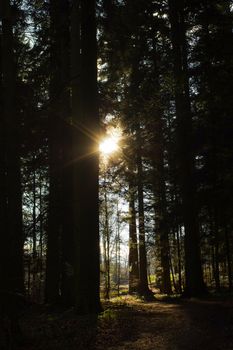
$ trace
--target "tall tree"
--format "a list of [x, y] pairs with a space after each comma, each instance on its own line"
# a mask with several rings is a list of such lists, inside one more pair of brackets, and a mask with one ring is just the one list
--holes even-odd
[[61, 0], [59, 13], [60, 15], [59, 34], [60, 50], [60, 76], [61, 82], [60, 101], [59, 105], [62, 130], [62, 137], [60, 141], [62, 145], [61, 183], [62, 216], [61, 218], [62, 224], [61, 245], [62, 243], [61, 262], [62, 266], [61, 267], [61, 292], [62, 302], [66, 305], [74, 305], [75, 300], [74, 277], [74, 240], [73, 217], [72, 209], [73, 201], [72, 197], [73, 195], [73, 155], [72, 146], [73, 148], [72, 137], [73, 129], [71, 116], [70, 99], [70, 88], [73, 78], [71, 70], [70, 53], [71, 48], [70, 35], [70, 21], [71, 23], [69, 1], [65, 0]]
[[48, 229], [47, 257], [46, 280], [46, 301], [50, 303], [58, 303], [60, 296], [60, 283], [61, 261], [60, 257], [61, 253], [61, 236], [62, 228], [61, 217], [62, 213], [61, 202], [62, 189], [61, 178], [62, 156], [61, 131], [61, 119], [62, 117], [60, 113], [61, 101], [61, 94], [63, 90], [61, 75], [61, 57], [60, 44], [61, 26], [60, 22], [61, 18], [61, 14], [60, 9], [61, 1], [57, 1], [51, 0], [50, 5], [50, 19], [51, 23], [50, 28], [51, 41], [50, 52], [50, 63], [51, 67], [50, 86], [50, 100], [49, 123], [49, 179], [50, 183], [49, 194], [49, 206]]
[[[232, 109], [232, 99], [228, 96], [232, 86], [232, 45], [230, 44], [232, 40], [232, 14], [230, 10], [230, 1], [220, 1], [202, 2], [198, 6], [193, 2], [191, 9], [196, 15], [196, 20], [199, 25], [195, 38], [191, 33], [191, 40], [194, 38], [195, 45], [192, 47], [191, 56], [196, 65], [192, 70], [194, 84], [198, 92], [196, 99], [196, 111], [198, 123], [196, 130], [198, 137], [197, 150], [199, 161], [199, 172], [200, 185], [199, 196], [205, 220], [209, 221], [209, 243], [212, 248], [212, 269], [216, 287], [219, 291], [221, 284], [221, 274], [220, 269], [223, 262], [223, 250], [229, 258], [228, 244], [223, 244], [224, 231], [226, 226], [230, 225], [230, 218], [227, 219], [230, 202], [231, 202], [228, 189], [231, 185], [231, 176], [227, 175], [232, 172], [229, 159], [232, 158], [231, 145], [232, 122], [230, 117]], [[231, 268], [228, 257], [228, 266]]]
[[80, 89], [78, 93], [80, 97], [80, 107], [72, 103], [72, 108], [73, 122], [76, 129], [74, 133], [74, 153], [78, 155], [75, 159], [74, 170], [74, 211], [75, 249], [75, 272], [76, 294], [76, 308], [79, 313], [94, 313], [99, 312], [101, 308], [100, 304], [99, 285], [100, 274], [99, 231], [98, 178], [99, 172], [99, 157], [98, 153], [99, 123], [97, 83], [97, 54], [96, 21], [96, 2], [93, 0], [88, 1], [81, 0], [76, 16], [77, 22], [81, 17], [80, 26], [81, 40], [76, 30], [76, 48], [73, 47], [77, 55], [81, 51], [81, 58], [72, 64], [81, 64], [77, 67], [76, 71], [80, 73]]
[[138, 286], [139, 293], [147, 299], [153, 298], [153, 294], [149, 288], [148, 285], [147, 263], [146, 242], [145, 222], [144, 203], [143, 177], [142, 153], [142, 142], [140, 126], [139, 124], [136, 129], [136, 133], [137, 147], [136, 154], [137, 160], [136, 158], [137, 176], [137, 190], [139, 225], [139, 288]]
[[129, 293], [133, 293], [138, 292], [139, 284], [139, 269], [138, 248], [137, 229], [136, 220], [136, 216], [135, 201], [136, 197], [135, 188], [135, 184], [132, 183], [132, 179], [133, 178], [129, 179]]
[[156, 31], [154, 27], [152, 40], [153, 46], [152, 52], [151, 52], [153, 64], [153, 84], [155, 92], [152, 96], [153, 100], [151, 104], [151, 112], [153, 116], [152, 120], [148, 122], [149, 125], [153, 131], [153, 134], [151, 144], [152, 176], [153, 189], [155, 201], [154, 207], [155, 211], [155, 222], [156, 230], [159, 236], [160, 256], [160, 260], [162, 270], [161, 277], [161, 292], [168, 294], [172, 293], [170, 273], [170, 257], [169, 236], [168, 211], [168, 206], [166, 196], [165, 158], [164, 154], [165, 152], [165, 136], [163, 114], [164, 114], [162, 104], [162, 95], [159, 77], [160, 73], [159, 68], [161, 64], [159, 61], [159, 54], [157, 48], [158, 44], [156, 41]]
[[74, 245], [72, 204], [73, 186], [72, 122], [70, 116], [70, 80], [69, 78], [71, 73], [70, 68], [70, 16], [69, 2], [65, 0], [60, 0], [55, 2], [51, 1], [50, 5], [51, 25], [51, 72], [50, 95], [49, 139], [50, 157], [50, 190], [49, 213], [48, 247], [47, 270], [47, 299], [55, 303], [59, 298], [61, 293], [61, 301], [66, 305], [73, 305], [75, 300], [74, 293]]
[[186, 291], [187, 295], [196, 296], [202, 294], [205, 290], [203, 279], [200, 255], [198, 217], [196, 203], [195, 192], [194, 165], [192, 137], [192, 117], [191, 113], [189, 85], [187, 67], [187, 52], [186, 35], [184, 19], [184, 0], [175, 1], [169, 0], [169, 12], [171, 27], [171, 38], [173, 51], [175, 90], [175, 99], [177, 123], [177, 142], [179, 165], [180, 186], [181, 190], [183, 216], [185, 231], [185, 263], [186, 285]]
[[[13, 291], [17, 290], [22, 292], [24, 290], [23, 275], [23, 243], [22, 220], [22, 202], [21, 185], [20, 162], [20, 115], [17, 109], [16, 86], [17, 77], [16, 64], [14, 53], [14, 45], [15, 43], [13, 33], [13, 13], [10, 1], [6, 0], [1, 1], [2, 28], [1, 55], [2, 70], [3, 112], [4, 119], [2, 121], [4, 128], [5, 135], [3, 143], [3, 166], [3, 182], [6, 186], [6, 193], [4, 189], [2, 196], [3, 200], [3, 210], [5, 210], [6, 220], [5, 232], [3, 232], [2, 241], [4, 249], [2, 252], [3, 274], [3, 281], [5, 288]], [[6, 257], [4, 252], [8, 252]]]

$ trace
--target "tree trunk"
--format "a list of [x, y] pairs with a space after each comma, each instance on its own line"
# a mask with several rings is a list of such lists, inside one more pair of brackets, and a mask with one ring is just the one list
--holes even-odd
[[214, 252], [214, 271], [215, 287], [217, 292], [221, 291], [220, 290], [220, 279], [219, 260], [219, 233], [218, 216], [217, 212], [216, 207], [214, 209], [213, 216], [211, 216], [212, 224], [211, 222], [212, 227], [212, 231], [214, 238], [214, 244], [213, 248]]
[[129, 292], [130, 294], [138, 292], [139, 284], [139, 272], [138, 251], [137, 233], [136, 224], [136, 220], [135, 199], [135, 189], [133, 185], [129, 184], [129, 239]]
[[176, 1], [170, 0], [169, 6], [171, 29], [171, 37], [173, 50], [174, 66], [175, 90], [175, 99], [177, 123], [177, 137], [178, 149], [179, 169], [183, 216], [185, 231], [185, 265], [186, 283], [185, 294], [191, 296], [197, 296], [205, 293], [205, 286], [203, 280], [199, 242], [199, 234], [198, 219], [195, 196], [194, 173], [194, 162], [192, 148], [192, 122], [189, 93], [189, 85], [187, 71], [187, 53], [183, 13], [184, 7], [183, 0]]
[[117, 203], [117, 220], [116, 235], [115, 239], [116, 249], [115, 254], [116, 252], [116, 277], [117, 293], [118, 297], [120, 294], [120, 290], [121, 272], [121, 246], [120, 227], [120, 212]]
[[145, 227], [144, 208], [144, 204], [143, 181], [143, 169], [142, 164], [141, 147], [141, 143], [140, 126], [136, 127], [137, 139], [137, 180], [138, 202], [139, 226], [139, 294], [146, 298], [144, 299], [149, 299], [153, 298], [153, 294], [148, 286], [147, 265], [146, 243], [145, 242]]
[[33, 266], [32, 277], [32, 297], [34, 301], [36, 296], [37, 281], [36, 277], [37, 269], [37, 240], [36, 221], [36, 200], [37, 202], [36, 193], [36, 178], [35, 161], [36, 159], [34, 154], [32, 159], [33, 165], [33, 175], [32, 188], [33, 202], [32, 215], [33, 219], [32, 246], [32, 262]]
[[[8, 238], [6, 234], [7, 230], [7, 202], [6, 181], [7, 177], [6, 176], [6, 146], [5, 133], [6, 129], [5, 124], [3, 100], [3, 83], [2, 74], [3, 66], [2, 68], [3, 54], [2, 45], [0, 45], [0, 220], [1, 224], [0, 231], [0, 239], [2, 247], [0, 254], [0, 279], [3, 285], [6, 285], [7, 271], [6, 265], [8, 262], [8, 257], [9, 245]], [[2, 34], [0, 34], [0, 39], [2, 43]]]
[[[100, 273], [99, 230], [98, 180], [99, 172], [99, 162], [98, 147], [99, 125], [97, 85], [97, 53], [95, 7], [96, 3], [94, 0], [81, 0], [81, 47], [77, 31], [76, 33], [77, 47], [72, 46], [75, 51], [72, 53], [77, 56], [77, 50], [81, 49], [81, 70], [78, 66], [76, 71], [81, 73], [81, 88], [79, 92], [75, 89], [74, 93], [80, 95], [80, 107], [75, 108], [75, 104], [72, 105], [72, 113], [76, 130], [74, 137], [74, 151], [77, 155], [74, 165], [74, 218], [75, 240], [75, 270], [76, 310], [80, 313], [97, 313], [101, 310], [99, 293]], [[79, 21], [78, 10], [76, 20]], [[78, 60], [75, 64], [79, 64]]]
[[51, 302], [56, 302], [60, 297], [60, 293], [62, 303], [66, 305], [74, 305], [75, 300], [74, 281], [74, 245], [72, 204], [73, 186], [73, 169], [72, 162], [73, 158], [72, 143], [72, 124], [70, 118], [70, 94], [69, 90], [70, 64], [69, 58], [70, 48], [70, 34], [69, 29], [70, 25], [69, 2], [65, 0], [54, 1], [52, 0], [50, 4], [51, 8], [51, 36], [52, 40], [51, 49], [51, 69], [52, 75], [50, 89], [51, 106], [50, 117], [50, 133], [49, 138], [50, 144], [50, 190], [49, 213], [48, 251], [47, 260], [47, 299]]
[[60, 78], [61, 82], [60, 103], [60, 114], [62, 129], [62, 137], [60, 141], [62, 145], [61, 184], [62, 198], [61, 208], [62, 206], [62, 224], [61, 241], [62, 245], [61, 260], [61, 295], [62, 303], [66, 305], [74, 305], [75, 301], [74, 276], [74, 240], [73, 217], [72, 209], [73, 201], [73, 163], [72, 124], [70, 116], [71, 112], [70, 107], [70, 77], [72, 74], [70, 68], [70, 14], [69, 1], [65, 0], [60, 0], [59, 34], [60, 50]]
[[109, 299], [110, 297], [110, 287], [111, 289], [110, 282], [110, 234], [109, 219], [108, 202], [106, 184], [106, 179], [104, 179], [104, 185], [103, 189], [104, 193], [104, 228], [103, 232], [104, 250], [104, 255], [105, 275], [105, 286], [104, 295], [105, 299]]
[[156, 203], [155, 204], [155, 223], [157, 227], [159, 237], [161, 266], [162, 270], [161, 283], [161, 293], [171, 294], [172, 292], [170, 274], [170, 265], [169, 230], [167, 222], [167, 214], [166, 191], [164, 165], [164, 131], [162, 118], [163, 114], [162, 106], [160, 98], [159, 66], [156, 39], [156, 27], [153, 30], [153, 35], [152, 39], [153, 45], [152, 57], [154, 65], [154, 85], [156, 93], [155, 97], [154, 116], [153, 120], [151, 122], [151, 126], [153, 129], [153, 135], [152, 144], [153, 150], [151, 154], [153, 170], [153, 190]]
[[177, 252], [178, 268], [178, 272], [179, 280], [178, 278], [179, 289], [179, 293], [182, 293], [182, 282], [181, 265], [181, 248], [180, 241], [179, 228], [177, 224], [176, 230], [176, 234], [177, 248]]
[[232, 260], [231, 255], [232, 257], [231, 251], [228, 229], [227, 224], [225, 227], [225, 235], [226, 253], [227, 262], [228, 272], [228, 279], [229, 291], [232, 291]]
[[167, 294], [171, 294], [172, 292], [170, 274], [170, 258], [169, 235], [169, 230], [167, 220], [166, 185], [165, 187], [164, 161], [163, 148], [163, 135], [162, 120], [160, 111], [158, 111], [157, 116], [157, 121], [155, 121], [155, 128], [156, 132], [155, 139], [153, 143], [154, 150], [153, 159], [153, 187], [156, 202], [155, 207], [155, 219], [159, 237], [161, 266], [162, 268], [161, 292]]
[[[24, 291], [23, 272], [23, 243], [22, 220], [22, 204], [21, 185], [20, 162], [20, 148], [19, 131], [20, 125], [19, 114], [17, 114], [16, 93], [16, 65], [14, 59], [13, 34], [12, 17], [10, 2], [9, 0], [2, 0], [2, 74], [3, 98], [3, 107], [5, 134], [5, 164], [6, 186], [7, 208], [3, 206], [7, 210], [6, 215], [6, 225], [2, 244], [7, 255], [3, 257], [4, 271], [4, 285], [5, 289]], [[3, 194], [3, 202], [5, 200]]]
[[61, 218], [62, 214], [61, 205], [61, 169], [62, 163], [61, 124], [60, 105], [59, 100], [62, 89], [60, 73], [61, 63], [59, 30], [60, 22], [60, 6], [59, 2], [55, 0], [50, 0], [51, 38], [51, 69], [50, 92], [50, 103], [49, 126], [49, 182], [49, 209], [48, 226], [47, 249], [46, 283], [46, 289], [45, 294], [46, 302], [53, 303], [57, 303], [60, 298], [60, 285], [61, 263], [60, 254], [61, 256], [61, 239], [62, 225]]
[[[156, 165], [156, 159], [154, 162], [154, 189], [155, 197], [157, 202], [155, 206], [155, 212], [156, 222], [159, 236], [160, 252], [161, 266], [162, 268], [161, 292], [167, 294], [171, 294], [172, 292], [170, 274], [170, 262], [169, 264], [170, 256], [170, 252], [168, 231], [167, 216], [166, 210], [167, 210], [166, 204], [165, 185], [164, 173], [163, 154], [161, 148], [161, 146], [156, 143], [157, 151], [159, 152]], [[161, 130], [157, 132], [163, 132]]]

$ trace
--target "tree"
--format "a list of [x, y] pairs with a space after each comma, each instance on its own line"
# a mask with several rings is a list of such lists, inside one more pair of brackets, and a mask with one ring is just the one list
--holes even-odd
[[[77, 154], [74, 160], [74, 209], [73, 213], [74, 217], [75, 243], [75, 274], [76, 308], [79, 313], [95, 313], [101, 310], [99, 295], [99, 276], [100, 272], [99, 263], [99, 223], [98, 190], [99, 159], [98, 152], [99, 122], [98, 107], [97, 82], [97, 55], [95, 7], [97, 3], [93, 0], [88, 1], [82, 0], [80, 3], [80, 21], [81, 36], [80, 41], [76, 31], [76, 42], [77, 48], [73, 47], [76, 53], [81, 51], [81, 58], [76, 62], [71, 62], [81, 65], [76, 68], [80, 75], [80, 88], [79, 92], [80, 100], [80, 109], [72, 103], [72, 110], [73, 122], [75, 127], [74, 138], [74, 154]], [[79, 21], [79, 13], [77, 10], [76, 15], [76, 20]]]
[[2, 282], [6, 289], [12, 291], [24, 292], [23, 271], [23, 244], [22, 219], [22, 202], [21, 185], [20, 162], [20, 116], [17, 109], [16, 88], [16, 83], [17, 75], [14, 51], [13, 20], [13, 11], [9, 0], [3, 0], [1, 3], [2, 26], [1, 59], [2, 85], [3, 97], [2, 101], [3, 111], [3, 119], [1, 120], [5, 136], [2, 140], [3, 144], [2, 155], [3, 167], [1, 180], [3, 180], [2, 185], [6, 186], [2, 194], [2, 212], [6, 216], [3, 221], [2, 242], [4, 248], [1, 253], [2, 272]]
[[[195, 45], [192, 49], [191, 52], [195, 67], [191, 70], [193, 81], [198, 92], [195, 97], [196, 111], [196, 134], [198, 138], [198, 142], [196, 142], [196, 150], [198, 157], [199, 201], [202, 207], [202, 223], [207, 220], [209, 228], [209, 234], [207, 240], [212, 250], [212, 268], [216, 289], [219, 290], [223, 282], [220, 270], [226, 255], [228, 260], [227, 264], [231, 271], [231, 264], [229, 261], [229, 253], [227, 241], [224, 243], [225, 230], [225, 226], [229, 226], [230, 218], [227, 219], [228, 213], [227, 207], [231, 206], [227, 188], [231, 187], [231, 176], [226, 175], [232, 172], [229, 160], [231, 156], [231, 142], [232, 124], [230, 116], [232, 108], [232, 102], [228, 95], [232, 85], [232, 46], [229, 44], [232, 39], [232, 15], [229, 1], [214, 1], [210, 2], [201, 2], [200, 6], [196, 6], [194, 2], [191, 7], [191, 13], [195, 12], [196, 16], [196, 22], [199, 26], [195, 38]], [[190, 34], [191, 40], [194, 38], [190, 32]]]
[[143, 177], [142, 156], [141, 154], [142, 150], [142, 146], [140, 126], [138, 126], [136, 130], [137, 146], [137, 157], [136, 161], [137, 169], [137, 188], [138, 204], [139, 226], [139, 288], [138, 286], [139, 293], [147, 299], [149, 299], [154, 295], [148, 287], [147, 265], [147, 261], [145, 235], [145, 224], [144, 207], [143, 182]]
[[171, 27], [171, 38], [173, 50], [175, 91], [175, 97], [177, 124], [177, 139], [179, 163], [179, 169], [180, 183], [182, 202], [182, 209], [185, 231], [185, 262], [186, 284], [186, 294], [194, 296], [202, 294], [205, 290], [202, 273], [200, 254], [198, 221], [195, 194], [194, 164], [193, 155], [192, 132], [192, 119], [190, 105], [190, 100], [187, 67], [187, 47], [185, 35], [184, 16], [184, 1], [175, 2], [171, 0], [169, 3], [169, 12]]
[[132, 184], [132, 179], [129, 179], [129, 293], [136, 293], [138, 292], [139, 284], [139, 269], [138, 246], [137, 231], [136, 218], [135, 201], [136, 199], [135, 186], [136, 185]]
[[72, 163], [72, 124], [70, 118], [70, 91], [69, 87], [70, 83], [70, 36], [69, 25], [70, 21], [69, 10], [69, 5], [67, 1], [62, 0], [57, 2], [51, 1], [50, 5], [51, 11], [51, 72], [50, 95], [49, 136], [50, 162], [50, 189], [49, 212], [48, 245], [46, 297], [49, 302], [58, 302], [61, 296], [62, 303], [66, 305], [73, 305], [75, 300], [74, 293], [74, 248], [72, 204], [73, 170]]
[[49, 204], [48, 233], [47, 256], [46, 283], [46, 301], [50, 303], [58, 303], [60, 296], [60, 282], [61, 262], [60, 258], [61, 252], [61, 247], [60, 243], [61, 239], [62, 225], [61, 221], [62, 209], [61, 203], [62, 199], [62, 182], [61, 178], [62, 166], [61, 122], [63, 115], [60, 114], [61, 100], [61, 96], [63, 89], [61, 74], [61, 67], [62, 69], [61, 60], [62, 54], [60, 50], [61, 46], [60, 36], [61, 23], [60, 25], [61, 17], [61, 1], [50, 1], [51, 35], [51, 48], [50, 46], [51, 58], [50, 65], [51, 65], [50, 88], [50, 102], [49, 125], [49, 178], [50, 182], [49, 191]]
[[[100, 137], [99, 120], [121, 123], [125, 136], [120, 142], [124, 150], [108, 164], [111, 169], [110, 193], [105, 192], [105, 227], [112, 235], [106, 235], [108, 281], [117, 281], [119, 294], [120, 268], [123, 276], [121, 230], [121, 202], [129, 204], [129, 272], [129, 290], [146, 297], [150, 294], [147, 278], [147, 257], [150, 257], [150, 271], [155, 271], [155, 281], [163, 293], [171, 293], [172, 289], [182, 293], [186, 273], [185, 294], [199, 296], [205, 291], [205, 285], [220, 291], [226, 287], [232, 288], [232, 213], [233, 203], [231, 194], [233, 186], [232, 167], [232, 112], [233, 108], [231, 95], [233, 78], [232, 25], [232, 0], [198, 1], [123, 1], [103, 0], [99, 1], [37, 0], [10, 1], [1, 0], [0, 11], [0, 210], [1, 236], [0, 273], [3, 284], [8, 290], [25, 290], [33, 300], [42, 300], [46, 265], [46, 300], [50, 303], [62, 303], [68, 306], [76, 305], [77, 311], [87, 313], [100, 310], [99, 293], [99, 242], [98, 221], [104, 219], [103, 211], [98, 215], [98, 145]], [[112, 213], [115, 209], [112, 199], [118, 197], [119, 205], [116, 216]], [[23, 258], [25, 276], [23, 281]], [[97, 85], [97, 63], [99, 68]]]
[[165, 132], [164, 128], [163, 111], [161, 99], [161, 88], [159, 78], [159, 65], [160, 67], [159, 56], [157, 50], [156, 34], [154, 30], [152, 30], [153, 35], [152, 39], [153, 45], [152, 53], [153, 69], [154, 76], [152, 77], [155, 91], [152, 97], [153, 101], [151, 104], [151, 112], [153, 115], [152, 121], [148, 120], [148, 125], [152, 128], [153, 132], [151, 144], [151, 156], [150, 154], [152, 169], [152, 182], [154, 195], [155, 225], [159, 236], [160, 260], [162, 270], [161, 279], [161, 286], [160, 288], [162, 293], [171, 294], [172, 292], [170, 273], [170, 258], [169, 235], [168, 212], [168, 206], [166, 196], [165, 158], [164, 154], [165, 152]]

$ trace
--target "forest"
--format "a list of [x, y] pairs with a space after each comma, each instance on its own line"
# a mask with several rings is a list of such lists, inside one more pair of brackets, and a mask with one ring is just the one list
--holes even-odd
[[74, 350], [91, 349], [130, 350], [229, 350], [233, 349], [233, 78], [233, 0], [0, 0], [0, 328], [0, 350]]

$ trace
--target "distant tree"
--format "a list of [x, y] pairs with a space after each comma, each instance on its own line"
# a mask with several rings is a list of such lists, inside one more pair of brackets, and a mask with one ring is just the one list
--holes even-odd
[[103, 229], [103, 253], [105, 281], [104, 295], [105, 299], [109, 299], [110, 297], [111, 280], [110, 275], [110, 237], [112, 229], [110, 226], [110, 212], [109, 214], [110, 208], [110, 204], [108, 199], [106, 179], [105, 175], [104, 174], [103, 187], [102, 185], [103, 189], [102, 188], [103, 194], [103, 204], [102, 202], [104, 218]]

